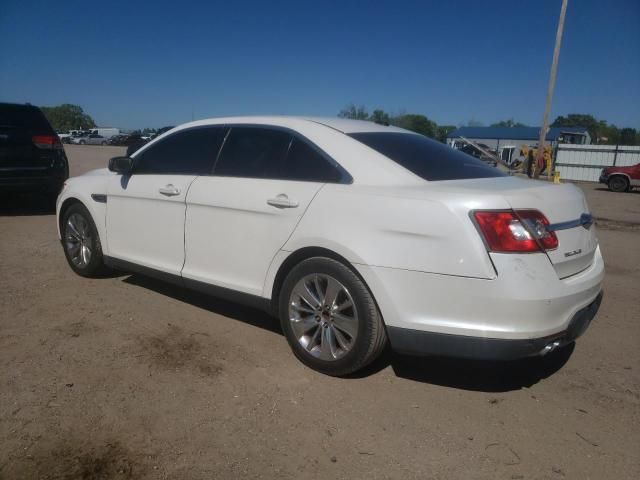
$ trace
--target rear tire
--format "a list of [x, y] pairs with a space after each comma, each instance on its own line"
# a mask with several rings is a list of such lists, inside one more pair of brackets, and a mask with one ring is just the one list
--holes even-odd
[[106, 146], [108, 144], [104, 141], [102, 142], [101, 143], [102, 146]]
[[75, 273], [84, 277], [94, 278], [102, 276], [107, 270], [104, 264], [101, 244], [97, 229], [89, 212], [84, 205], [77, 203], [69, 207], [63, 214], [61, 225], [61, 234], [64, 253], [69, 265]]
[[291, 270], [284, 281], [279, 298], [279, 311], [282, 329], [293, 352], [300, 361], [312, 369], [331, 376], [344, 376], [361, 369], [376, 359], [386, 346], [387, 338], [382, 317], [372, 296], [365, 284], [350, 268], [335, 260], [323, 257], [315, 257], [303, 261]]
[[611, 177], [608, 181], [608, 187], [611, 191], [616, 192], [626, 192], [629, 188], [629, 182], [626, 177], [620, 175], [616, 175]]

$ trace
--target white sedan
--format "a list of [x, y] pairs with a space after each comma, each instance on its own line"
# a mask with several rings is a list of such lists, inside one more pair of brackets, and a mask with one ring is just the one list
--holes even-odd
[[108, 168], [68, 180], [57, 201], [59, 235], [70, 267], [81, 276], [97, 276], [107, 267], [154, 276], [181, 285], [262, 307], [280, 318], [282, 329], [295, 355], [306, 365], [330, 375], [346, 375], [371, 363], [387, 344], [399, 352], [490, 359], [511, 359], [545, 354], [578, 338], [585, 330], [599, 308], [604, 267], [592, 218], [582, 192], [576, 187], [510, 177], [472, 157], [420, 135], [394, 127], [352, 120], [278, 117], [240, 117], [195, 121], [168, 131], [129, 156], [112, 158]]

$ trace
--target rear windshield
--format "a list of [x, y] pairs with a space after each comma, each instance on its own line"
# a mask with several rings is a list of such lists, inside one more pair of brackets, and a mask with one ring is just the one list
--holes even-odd
[[348, 135], [382, 154], [424, 179], [431, 181], [498, 177], [506, 175], [495, 168], [472, 156], [456, 150], [448, 146], [418, 134], [387, 132], [376, 132], [372, 133], [355, 133]]
[[36, 107], [26, 105], [0, 104], [0, 127], [21, 128], [38, 131], [51, 132], [52, 128], [40, 110]]

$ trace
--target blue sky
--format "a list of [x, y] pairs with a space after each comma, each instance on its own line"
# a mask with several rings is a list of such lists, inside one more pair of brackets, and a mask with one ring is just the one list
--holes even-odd
[[[0, 101], [28, 102], [39, 105], [79, 104], [101, 125], [131, 128], [171, 125], [205, 117], [240, 114], [280, 114], [333, 116], [349, 102], [393, 112], [423, 113], [440, 124], [461, 124], [473, 119], [486, 124], [509, 117], [532, 125], [540, 125], [561, 0], [491, 1], [301, 1], [117, 1], [99, 2], [3, 0], [0, 9]], [[569, 0], [566, 24], [552, 114], [589, 113], [620, 126], [640, 127], [640, 2], [636, 0]]]

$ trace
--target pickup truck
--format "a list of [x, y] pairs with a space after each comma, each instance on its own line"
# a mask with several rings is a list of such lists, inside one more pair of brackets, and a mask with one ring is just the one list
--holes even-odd
[[635, 165], [629, 166], [607, 167], [602, 170], [599, 180], [600, 183], [606, 184], [611, 191], [616, 192], [624, 192], [629, 191], [634, 187], [640, 186], [640, 163]]

